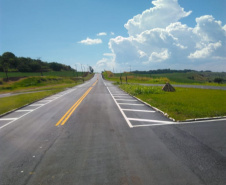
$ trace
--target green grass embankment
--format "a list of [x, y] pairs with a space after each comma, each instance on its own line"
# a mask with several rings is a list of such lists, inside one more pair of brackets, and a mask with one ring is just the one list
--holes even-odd
[[8, 97], [0, 98], [0, 115], [9, 111], [16, 109], [25, 105], [41, 99], [59, 92], [65, 89], [66, 88], [57, 88], [57, 89], [40, 92], [26, 94], [22, 94]]
[[[9, 111], [16, 109], [25, 105], [41, 99], [54, 94], [62, 91], [66, 89], [66, 88], [70, 88], [76, 85], [83, 83], [82, 78], [70, 77], [49, 77], [41, 76], [43, 77], [38, 76], [40, 77], [31, 77], [20, 79], [19, 81], [13, 82], [3, 82], [3, 83], [0, 87], [0, 94], [5, 93], [16, 93], [31, 92], [33, 93], [14, 95], [15, 96], [4, 97], [0, 98], [0, 115]], [[88, 80], [92, 78], [94, 74], [88, 74], [87, 76], [83, 78], [84, 80]], [[38, 92], [33, 92], [35, 91], [40, 91]]]
[[222, 90], [209, 90], [205, 89], [183, 88], [176, 88], [176, 92], [165, 92], [161, 90], [161, 87], [151, 87], [136, 85], [128, 85], [124, 84], [118, 86], [130, 94], [135, 96], [153, 106], [167, 113], [171, 117], [178, 121], [183, 121], [189, 119], [211, 117], [226, 116], [226, 91]]

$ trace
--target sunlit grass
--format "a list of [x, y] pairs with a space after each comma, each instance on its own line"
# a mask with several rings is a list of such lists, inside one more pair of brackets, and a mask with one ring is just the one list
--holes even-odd
[[63, 88], [57, 88], [59, 89], [50, 90], [42, 92], [31, 93], [27, 94], [22, 94], [8, 97], [0, 98], [0, 115], [7, 112], [23, 106], [25, 105], [41, 99], [54, 94], [63, 90], [65, 89]]
[[222, 90], [209, 90], [205, 89], [183, 88], [176, 88], [176, 92], [165, 92], [161, 90], [161, 87], [151, 87], [135, 85], [128, 85], [124, 84], [119, 86], [121, 88], [132, 95], [137, 97], [155, 107], [169, 114], [168, 115], [176, 120], [183, 120], [197, 118], [211, 117], [222, 116], [226, 116], [226, 91]]

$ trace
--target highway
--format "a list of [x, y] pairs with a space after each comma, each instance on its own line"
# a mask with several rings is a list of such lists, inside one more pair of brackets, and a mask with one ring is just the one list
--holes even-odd
[[109, 185], [222, 185], [226, 185], [226, 119], [210, 120], [196, 122], [180, 123], [173, 122], [158, 112], [122, 91], [107, 81], [103, 80], [100, 74], [96, 74], [94, 78], [83, 84], [46, 98], [22, 108], [0, 118], [0, 185]]

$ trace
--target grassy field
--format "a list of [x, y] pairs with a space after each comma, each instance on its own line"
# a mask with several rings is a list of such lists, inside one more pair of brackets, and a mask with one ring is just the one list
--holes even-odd
[[[170, 81], [169, 79], [164, 77], [155, 78], [145, 77], [147, 76], [132, 75], [128, 73], [124, 73], [121, 78], [122, 79], [122, 83], [126, 83], [126, 75], [127, 77], [127, 82], [130, 83], [140, 83], [157, 84], [165, 84], [165, 83]], [[105, 79], [107, 80], [116, 82], [121, 83], [120, 80], [120, 74], [113, 74], [112, 72], [108, 71], [107, 71], [103, 73]]]
[[130, 85], [124, 84], [118, 86], [130, 94], [135, 96], [142, 100], [159, 109], [167, 113], [171, 117], [178, 121], [183, 121], [187, 119], [202, 118], [207, 117], [226, 116], [226, 91], [220, 90], [213, 90], [186, 88], [176, 88], [176, 92], [165, 92], [161, 90], [161, 87], [151, 87], [136, 85]]
[[[58, 76], [65, 77], [76, 77], [81, 76], [85, 73], [80, 72], [66, 71], [61, 71], [57, 72], [56, 71], [52, 72], [43, 72], [43, 76], [55, 76], [60, 77]], [[39, 72], [8, 72], [8, 76], [11, 77], [26, 77], [37, 76], [41, 76], [41, 73]], [[4, 72], [0, 72], [0, 78], [6, 78], [6, 76]]]
[[[4, 113], [20, 107], [29, 103], [31, 103], [38, 100], [51, 95], [72, 87], [79, 84], [83, 83], [83, 79], [87, 80], [91, 79], [94, 75], [95, 74], [88, 74], [87, 76], [82, 79], [82, 78], [73, 77], [41, 76], [22, 78], [20, 80], [16, 81], [12, 81], [6, 82], [2, 81], [2, 83], [0, 86], [0, 94], [5, 93], [30, 92], [34, 93], [16, 95], [14, 96], [0, 98], [0, 115]], [[34, 92], [35, 91], [42, 91], [40, 92]]]
[[0, 115], [7, 112], [23, 106], [25, 105], [41, 99], [59, 92], [65, 89], [64, 87], [59, 87], [58, 85], [58, 88], [55, 88], [51, 90], [40, 92], [33, 93], [27, 94], [22, 94], [14, 96], [7, 97], [1, 98], [0, 99]]
[[221, 86], [226, 86], [226, 84], [221, 84], [215, 83], [213, 82], [215, 78], [222, 78], [226, 80], [226, 73], [222, 73], [204, 72], [195, 72], [179, 73], [175, 73], [155, 74], [146, 74], [126, 73], [120, 73], [122, 74], [117, 73], [113, 73], [109, 71], [105, 71], [103, 74], [105, 78], [105, 79], [116, 82], [120, 82], [120, 76], [122, 76], [122, 82], [126, 84], [126, 75], [127, 77], [127, 82], [130, 83], [136, 83], [157, 84], [166, 84], [164, 83], [169, 82], [172, 84], [187, 84], [200, 85]]

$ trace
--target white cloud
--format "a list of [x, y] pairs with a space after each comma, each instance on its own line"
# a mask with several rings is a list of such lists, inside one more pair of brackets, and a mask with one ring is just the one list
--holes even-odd
[[149, 61], [152, 62], [161, 62], [169, 58], [170, 54], [168, 51], [168, 49], [164, 49], [163, 51], [159, 53], [155, 52], [153, 52], [149, 58]]
[[191, 11], [187, 12], [185, 12], [183, 8], [180, 7], [177, 0], [155, 0], [151, 3], [156, 6], [154, 7], [146, 10], [141, 14], [136, 15], [125, 24], [125, 28], [127, 29], [130, 36], [133, 35], [139, 34], [144, 31], [156, 28], [163, 28], [167, 27], [170, 23], [175, 22], [176, 22], [181, 19], [181, 18], [186, 17], [191, 14]]
[[116, 34], [113, 32], [111, 32], [112, 37], [114, 35]]
[[106, 36], [108, 34], [105, 32], [101, 32], [96, 35], [98, 36]]
[[196, 18], [196, 26], [193, 28], [179, 22], [181, 18], [188, 16], [191, 12], [185, 12], [183, 8], [180, 7], [177, 0], [156, 0], [152, 3], [156, 6], [150, 9], [149, 9], [129, 20], [125, 26], [128, 31], [129, 35], [128, 37], [119, 36], [115, 38], [110, 39], [109, 44], [110, 49], [114, 55], [114, 61], [116, 66], [122, 66], [127, 63], [141, 67], [143, 66], [143, 70], [148, 70], [146, 66], [149, 65], [153, 68], [182, 68], [180, 69], [188, 68], [205, 70], [205, 69], [213, 64], [216, 66], [209, 68], [212, 70], [226, 70], [226, 25], [222, 26], [222, 22], [215, 20], [213, 16], [209, 15], [206, 15]]
[[217, 50], [218, 48], [222, 46], [221, 41], [220, 41], [216, 43], [211, 43], [209, 44], [205, 47], [201, 49], [196, 51], [188, 56], [188, 58], [193, 59], [204, 59], [211, 56], [213, 52]]
[[102, 40], [100, 39], [91, 39], [87, 37], [88, 38], [79, 42], [77, 42], [83, 44], [88, 45], [92, 45], [101, 44], [102, 42]]
[[112, 57], [115, 55], [112, 53], [104, 53], [103, 55], [105, 56]]

